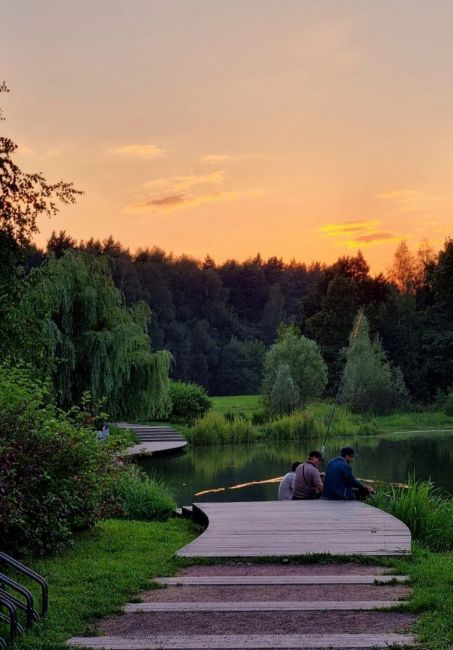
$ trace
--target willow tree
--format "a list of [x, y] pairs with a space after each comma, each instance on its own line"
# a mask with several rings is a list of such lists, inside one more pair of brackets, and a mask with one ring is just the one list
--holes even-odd
[[112, 416], [153, 418], [165, 416], [169, 410], [168, 377], [171, 355], [167, 351], [152, 352], [147, 332], [151, 314], [147, 305], [140, 303], [127, 310], [121, 294], [115, 287], [104, 260], [84, 253], [66, 251], [59, 260], [53, 257], [37, 272], [22, 310], [30, 314], [40, 310], [41, 330], [36, 332], [35, 365], [45, 368], [52, 377], [58, 401], [63, 408], [79, 403], [84, 392], [89, 391], [95, 400], [106, 398], [108, 411]]

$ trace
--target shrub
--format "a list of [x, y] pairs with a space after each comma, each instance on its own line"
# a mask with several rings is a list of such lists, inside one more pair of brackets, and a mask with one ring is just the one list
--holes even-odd
[[449, 551], [453, 549], [453, 499], [443, 497], [430, 481], [416, 482], [414, 475], [408, 479], [408, 490], [395, 487], [390, 487], [385, 491], [376, 495], [374, 499], [375, 505], [390, 513], [405, 523], [411, 531], [413, 538], [434, 551]]
[[64, 414], [57, 410], [53, 404], [48, 385], [34, 378], [33, 371], [27, 367], [15, 367], [5, 364], [0, 367], [0, 498], [2, 506], [0, 512], [0, 536], [3, 550], [13, 550], [16, 555], [28, 550], [41, 555], [67, 546], [73, 532], [93, 525], [103, 510], [113, 465], [112, 455], [97, 441], [94, 432], [81, 428], [76, 428]]
[[252, 419], [251, 417], [252, 424], [257, 425], [262, 425], [266, 423], [269, 419], [269, 414], [263, 410], [259, 410], [252, 413]]
[[132, 465], [123, 467], [116, 478], [113, 489], [113, 495], [116, 499], [119, 510], [118, 518], [145, 520], [155, 519], [160, 520], [166, 519], [175, 511], [176, 503], [163, 485], [161, 481], [148, 477], [138, 466]]
[[316, 436], [321, 432], [312, 414], [306, 411], [301, 411], [281, 417], [270, 422], [265, 426], [265, 434], [270, 437], [279, 440], [289, 440], [303, 438], [310, 438]]
[[204, 388], [194, 383], [178, 382], [171, 381], [169, 393], [172, 402], [171, 417], [178, 418], [191, 422], [198, 418], [203, 417], [207, 411], [211, 408], [211, 403]]
[[230, 422], [222, 415], [215, 412], [208, 412], [204, 417], [199, 419], [195, 422], [193, 427], [186, 432], [186, 436], [192, 444], [202, 445], [252, 442], [257, 439], [257, 434], [253, 426], [249, 420], [235, 416]]

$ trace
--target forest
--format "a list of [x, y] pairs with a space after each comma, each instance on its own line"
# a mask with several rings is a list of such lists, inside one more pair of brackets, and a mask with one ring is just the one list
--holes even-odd
[[37, 268], [49, 267], [69, 252], [93, 260], [104, 260], [115, 286], [121, 294], [127, 309], [139, 304], [148, 306], [151, 314], [147, 328], [154, 350], [167, 350], [172, 354], [171, 375], [174, 379], [200, 383], [213, 395], [251, 394], [259, 392], [266, 349], [276, 340], [278, 329], [283, 324], [294, 324], [302, 334], [318, 343], [329, 370], [327, 394], [336, 391], [343, 362], [340, 352], [345, 348], [358, 309], [363, 305], [372, 337], [378, 336], [392, 366], [399, 367], [412, 397], [417, 402], [428, 403], [451, 387], [453, 375], [453, 240], [447, 240], [443, 249], [437, 253], [425, 245], [413, 254], [405, 241], [400, 242], [388, 273], [372, 276], [365, 258], [360, 250], [356, 255], [341, 257], [333, 264], [292, 262], [286, 263], [276, 256], [265, 260], [259, 255], [242, 262], [233, 259], [217, 266], [209, 256], [202, 261], [185, 256], [175, 256], [156, 247], [140, 250], [134, 254], [110, 237], [103, 241], [90, 240], [78, 243], [63, 231], [52, 235], [44, 251], [31, 245], [16, 247], [14, 268], [20, 267], [24, 277], [30, 277]]

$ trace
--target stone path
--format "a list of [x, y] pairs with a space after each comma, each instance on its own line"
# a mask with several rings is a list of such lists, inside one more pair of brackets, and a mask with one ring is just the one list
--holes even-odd
[[138, 438], [139, 443], [126, 449], [125, 454], [129, 456], [146, 455], [152, 455], [175, 452], [184, 449], [188, 444], [185, 438], [172, 428], [166, 425], [153, 426], [121, 422], [114, 425], [119, 428], [131, 429]]
[[124, 613], [101, 622], [100, 636], [92, 638], [75, 637], [68, 642], [70, 646], [111, 650], [203, 649], [284, 648], [319, 648], [358, 649], [385, 648], [391, 645], [411, 645], [414, 641], [409, 629], [415, 619], [413, 615], [397, 610], [410, 593], [405, 576], [385, 576], [383, 567], [354, 564], [335, 565], [293, 564], [253, 564], [242, 562], [225, 565], [194, 566], [183, 570], [175, 579], [163, 578], [156, 580], [162, 588], [141, 593], [141, 602], [125, 604]]

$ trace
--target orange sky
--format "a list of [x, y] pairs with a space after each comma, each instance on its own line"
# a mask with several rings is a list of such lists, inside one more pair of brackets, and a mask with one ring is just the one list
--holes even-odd
[[0, 128], [20, 145], [20, 164], [29, 171], [41, 170], [52, 180], [69, 179], [86, 192], [75, 207], [65, 208], [57, 218], [41, 221], [38, 241], [43, 244], [53, 229], [64, 229], [77, 239], [112, 235], [133, 249], [152, 245], [202, 258], [208, 253], [219, 262], [231, 256], [242, 260], [260, 251], [263, 256], [329, 261], [361, 249], [375, 272], [387, 268], [399, 240], [405, 238], [413, 249], [425, 238], [438, 250], [453, 230], [453, 38], [453, 6], [441, 1], [401, 0], [397, 3], [326, 0], [112, 0], [16, 0], [0, 8], [2, 74], [12, 92], [1, 99], [7, 119]]

